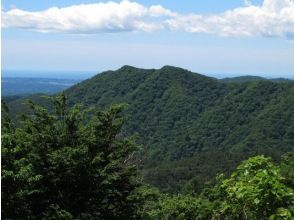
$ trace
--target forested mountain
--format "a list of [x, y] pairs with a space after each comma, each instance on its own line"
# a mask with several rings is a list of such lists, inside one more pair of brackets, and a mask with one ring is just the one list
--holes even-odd
[[171, 219], [226, 220], [239, 219], [262, 220], [292, 220], [294, 216], [294, 173], [293, 169], [294, 161], [294, 153], [290, 152], [282, 156], [280, 163], [274, 163], [271, 158], [262, 156], [252, 157], [244, 161], [228, 176], [221, 174], [216, 176], [214, 184], [208, 184], [201, 190], [196, 179], [185, 185], [181, 193], [163, 193], [157, 188], [146, 184], [138, 174], [138, 163], [141, 158], [137, 156], [140, 151], [133, 138], [125, 136], [121, 129], [125, 120], [122, 111], [123, 105], [113, 105], [104, 111], [100, 111], [94, 108], [81, 109], [79, 105], [69, 106], [63, 92], [55, 97], [48, 97], [46, 106], [28, 101], [28, 105], [31, 110], [29, 114], [24, 114], [17, 126], [9, 117], [9, 110], [3, 101], [1, 112], [1, 190], [1, 214], [3, 219], [103, 219], [166, 220]]
[[232, 77], [220, 79], [221, 82], [230, 83], [241, 83], [248, 82], [265, 81], [282, 82], [287, 82], [291, 81], [291, 79], [283, 78], [272, 78], [268, 79], [263, 77], [256, 76], [252, 76], [248, 75], [249, 76], [244, 76]]
[[232, 82], [237, 83], [249, 82], [262, 81], [266, 81], [267, 79], [262, 77], [256, 76], [252, 76], [248, 75], [248, 76], [231, 77], [227, 77], [227, 78], [220, 79], [220, 81], [228, 83], [234, 83]]
[[[123, 128], [124, 133], [130, 135], [137, 134], [139, 143], [143, 145], [142, 158], [142, 169], [141, 174], [144, 181], [167, 191], [178, 191], [193, 182], [198, 184], [202, 189], [204, 182], [212, 179], [218, 172], [231, 172], [240, 161], [254, 155], [261, 154], [272, 156], [276, 161], [283, 153], [294, 150], [294, 85], [292, 81], [280, 83], [264, 80], [240, 83], [223, 83], [216, 79], [208, 77], [179, 68], [168, 66], [158, 69], [140, 69], [129, 66], [125, 66], [115, 71], [107, 71], [74, 86], [64, 91], [70, 105], [81, 103], [85, 107], [94, 106], [103, 109], [114, 103], [127, 103], [125, 110], [126, 122]], [[17, 99], [7, 103], [14, 115], [16, 110], [24, 109], [19, 106], [23, 99]]]

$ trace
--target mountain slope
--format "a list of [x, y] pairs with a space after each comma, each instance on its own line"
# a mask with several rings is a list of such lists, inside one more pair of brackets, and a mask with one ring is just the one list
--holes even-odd
[[[114, 72], [109, 72], [95, 77], [66, 90], [66, 94], [72, 104], [82, 100], [85, 105], [97, 105], [102, 108], [115, 102], [124, 102], [129, 104], [126, 113], [128, 117], [125, 128], [128, 133], [138, 133], [141, 138], [141, 142], [148, 147], [153, 159], [157, 155], [157, 160], [161, 160], [167, 156], [166, 154], [158, 154], [158, 150], [163, 151], [171, 152], [171, 149], [175, 149], [185, 144], [185, 134], [189, 128], [202, 112], [210, 106], [214, 106], [217, 100], [227, 92], [226, 86], [217, 82], [217, 80], [197, 74], [178, 68], [166, 66], [159, 70], [143, 70], [125, 66]], [[176, 156], [181, 158], [181, 155]]]
[[[138, 142], [145, 146], [142, 155], [144, 161], [142, 173], [142, 178], [147, 182], [157, 186], [166, 191], [176, 191], [181, 189], [183, 185], [192, 179], [201, 185], [212, 178], [219, 172], [230, 172], [242, 160], [252, 155], [263, 154], [271, 156], [277, 159], [281, 154], [294, 149], [294, 82], [276, 83], [268, 80], [239, 83], [223, 83], [213, 78], [208, 77], [179, 68], [168, 66], [158, 69], [141, 69], [129, 66], [125, 66], [115, 71], [107, 71], [65, 90], [70, 104], [82, 103], [85, 107], [95, 105], [102, 109], [114, 103], [124, 103], [129, 104], [125, 110], [126, 120], [124, 128], [124, 134], [138, 134]], [[19, 100], [14, 100], [13, 105], [18, 107]]]
[[256, 76], [252, 76], [248, 75], [249, 76], [244, 76], [232, 77], [224, 78], [219, 80], [220, 82], [229, 83], [242, 83], [251, 82], [264, 81], [281, 82], [287, 82], [292, 81], [291, 79], [283, 78], [272, 78], [268, 79], [263, 77]]
[[[120, 70], [106, 72], [70, 88], [66, 92], [70, 102], [75, 103], [81, 102], [86, 105], [97, 105], [102, 108], [116, 102], [129, 104], [127, 111], [128, 117], [125, 128], [128, 133], [138, 132], [145, 146], [155, 150], [154, 155], [160, 156], [157, 151], [166, 151], [168, 154], [162, 154], [163, 158], [157, 157], [161, 160], [168, 155], [170, 159], [177, 159], [183, 156], [192, 156], [197, 149], [203, 150], [207, 149], [240, 147], [240, 145], [248, 145], [249, 136], [253, 136], [251, 128], [255, 128], [256, 132], [266, 118], [261, 117], [272, 108], [280, 113], [283, 118], [292, 119], [291, 114], [285, 115], [287, 111], [282, 111], [283, 108], [291, 109], [291, 99], [293, 95], [293, 83], [275, 83], [268, 81], [246, 83], [239, 85], [219, 83], [217, 80], [179, 68], [166, 66], [158, 70], [144, 70], [124, 65]], [[258, 118], [259, 123], [255, 124]], [[287, 101], [282, 101], [287, 97]]]
[[268, 79], [261, 77], [257, 76], [253, 76], [247, 75], [249, 76], [243, 76], [233, 77], [229, 77], [221, 79], [220, 80], [221, 82], [230, 83], [237, 83], [252, 82], [261, 81], [265, 81]]

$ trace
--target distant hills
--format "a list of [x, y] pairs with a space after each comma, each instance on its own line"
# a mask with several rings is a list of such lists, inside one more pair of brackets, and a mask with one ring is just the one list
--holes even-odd
[[[29, 95], [39, 93], [49, 94], [53, 94], [62, 91], [79, 82], [83, 80], [84, 74], [78, 79], [78, 73], [74, 72], [73, 76], [69, 77], [70, 73], [63, 74], [64, 78], [59, 78], [62, 76], [58, 76], [56, 72], [49, 78], [44, 77], [40, 78], [36, 77], [6, 77], [7, 73], [5, 72], [4, 77], [2, 74], [2, 96]], [[229, 83], [242, 83], [260, 81], [287, 82], [292, 80], [285, 78], [279, 78], [269, 79], [261, 77], [248, 75], [248, 76], [231, 77], [219, 79], [220, 82]], [[49, 76], [50, 72], [48, 72], [46, 76]]]
[[[107, 71], [79, 83], [65, 90], [68, 101], [71, 105], [81, 103], [86, 107], [94, 105], [102, 109], [107, 107], [114, 103], [127, 103], [125, 111], [126, 121], [124, 128], [124, 134], [138, 134], [138, 142], [144, 146], [140, 156], [143, 160], [141, 177], [144, 181], [157, 186], [166, 191], [179, 191], [184, 184], [190, 181], [196, 181], [200, 187], [207, 181], [212, 179], [217, 172], [229, 172], [242, 160], [252, 155], [261, 154], [269, 155], [277, 159], [283, 153], [294, 149], [294, 82], [286, 80], [267, 80], [262, 78], [250, 76], [219, 80], [176, 67], [166, 66], [160, 69], [141, 69], [129, 66], [125, 66], [115, 71]], [[27, 110], [20, 104], [25, 100], [18, 98], [7, 100], [13, 114]], [[40, 101], [40, 96], [32, 96], [32, 99]]]
[[257, 76], [253, 76], [247, 75], [249, 76], [245, 76], [233, 77], [220, 79], [221, 82], [232, 83], [240, 83], [249, 82], [264, 81], [281, 82], [287, 82], [292, 81], [291, 79], [283, 78], [273, 78], [269, 79], [262, 77]]
[[61, 91], [81, 81], [82, 80], [76, 79], [70, 79], [40, 78], [36, 78], [14, 77], [2, 77], [1, 79], [2, 91], [2, 96], [26, 95], [32, 94], [39, 93], [53, 94]]

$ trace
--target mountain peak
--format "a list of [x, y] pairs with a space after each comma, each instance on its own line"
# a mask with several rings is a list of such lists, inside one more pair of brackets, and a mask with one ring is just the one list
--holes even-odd
[[158, 70], [159, 72], [164, 74], [176, 76], [175, 75], [181, 76], [185, 75], [187, 77], [191, 77], [195, 79], [194, 77], [197, 77], [198, 81], [200, 79], [205, 80], [210, 79], [214, 79], [214, 78], [203, 75], [199, 73], [193, 72], [187, 69], [182, 68], [168, 65], [166, 65], [159, 69]]
[[127, 65], [125, 65], [118, 69], [120, 71], [125, 71], [134, 70], [138, 70], [139, 68], [133, 66]]
[[[150, 70], [171, 71], [189, 71], [187, 70], [182, 68], [169, 65], [166, 65], [164, 66], [159, 69], [150, 69]], [[123, 65], [122, 67], [118, 69], [118, 71], [122, 71], [137, 70], [147, 70], [149, 69], [138, 68], [133, 66], [127, 65]]]
[[160, 70], [170, 70], [185, 71], [189, 71], [187, 70], [182, 68], [169, 65], [166, 65], [159, 69]]

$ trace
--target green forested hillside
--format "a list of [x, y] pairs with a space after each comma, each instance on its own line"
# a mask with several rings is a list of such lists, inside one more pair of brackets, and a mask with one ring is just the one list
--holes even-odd
[[[103, 109], [114, 103], [127, 103], [125, 112], [126, 122], [122, 131], [128, 135], [137, 134], [139, 143], [143, 145], [142, 157], [142, 170], [141, 174], [144, 181], [167, 191], [177, 191], [182, 190], [191, 183], [198, 184], [200, 189], [206, 181], [210, 180], [219, 172], [231, 172], [240, 161], [254, 155], [261, 154], [272, 156], [276, 161], [284, 153], [294, 149], [294, 82], [277, 83], [270, 81], [258, 81], [239, 83], [223, 83], [213, 78], [208, 77], [179, 68], [167, 66], [157, 70], [153, 69], [148, 70], [125, 66], [116, 71], [107, 71], [74, 86], [65, 91], [69, 104], [82, 103], [85, 107], [94, 106]], [[23, 100], [14, 100], [8, 104], [13, 112], [21, 110], [20, 104]]]
[[[193, 122], [198, 119], [200, 114], [210, 106], [213, 106], [218, 99], [226, 93], [226, 87], [213, 79], [178, 68], [166, 66], [159, 70], [143, 70], [127, 66], [125, 66], [117, 71], [104, 73], [66, 90], [66, 94], [72, 104], [80, 102], [87, 105], [98, 105], [102, 108], [116, 102], [124, 102], [129, 104], [127, 111], [128, 121], [125, 127], [126, 131], [130, 133], [138, 133], [142, 142], [148, 149], [152, 150], [152, 156], [156, 161], [166, 159], [173, 159], [172, 151], [182, 147], [183, 144], [187, 145], [185, 134]], [[167, 151], [168, 154], [158, 154], [160, 151]], [[177, 158], [183, 157], [177, 153]]]
[[262, 81], [266, 81], [267, 79], [262, 77], [256, 76], [252, 76], [248, 75], [248, 76], [231, 77], [227, 77], [227, 78], [220, 79], [221, 82], [230, 83], [238, 83], [251, 82]]
[[[55, 97], [47, 98], [49, 108], [29, 101], [28, 105], [31, 110], [29, 114], [24, 115], [17, 126], [10, 120], [8, 108], [3, 101], [1, 115], [1, 214], [3, 219], [106, 219], [167, 220], [171, 219], [180, 220], [184, 219], [213, 220], [292, 220], [294, 216], [294, 174], [293, 170], [294, 152], [282, 155], [280, 163], [274, 163], [270, 157], [260, 156], [251, 157], [239, 164], [229, 176], [223, 174], [217, 175], [213, 184], [208, 184], [201, 189], [196, 174], [192, 174], [193, 179], [185, 185], [181, 193], [163, 193], [155, 187], [147, 184], [141, 178], [138, 172], [139, 150], [133, 138], [126, 137], [121, 129], [124, 122], [121, 105], [113, 105], [105, 111], [99, 111], [91, 107], [92, 114], [88, 115], [89, 109], [83, 110], [79, 105], [68, 106], [64, 93]], [[193, 159], [184, 164], [179, 161], [178, 166], [170, 166], [168, 170], [172, 173], [174, 167], [187, 171], [189, 167], [198, 168]], [[200, 155], [198, 163], [207, 164], [207, 160], [217, 158], [221, 171], [223, 163], [212, 150], [206, 157]], [[197, 169], [200, 173], [206, 170]]]
[[287, 82], [291, 81], [291, 79], [285, 78], [272, 78], [268, 79], [263, 77], [255, 76], [251, 76], [249, 75], [247, 76], [229, 77], [221, 79], [220, 80], [221, 82], [228, 83], [242, 83], [249, 82], [264, 81], [281, 82]]

